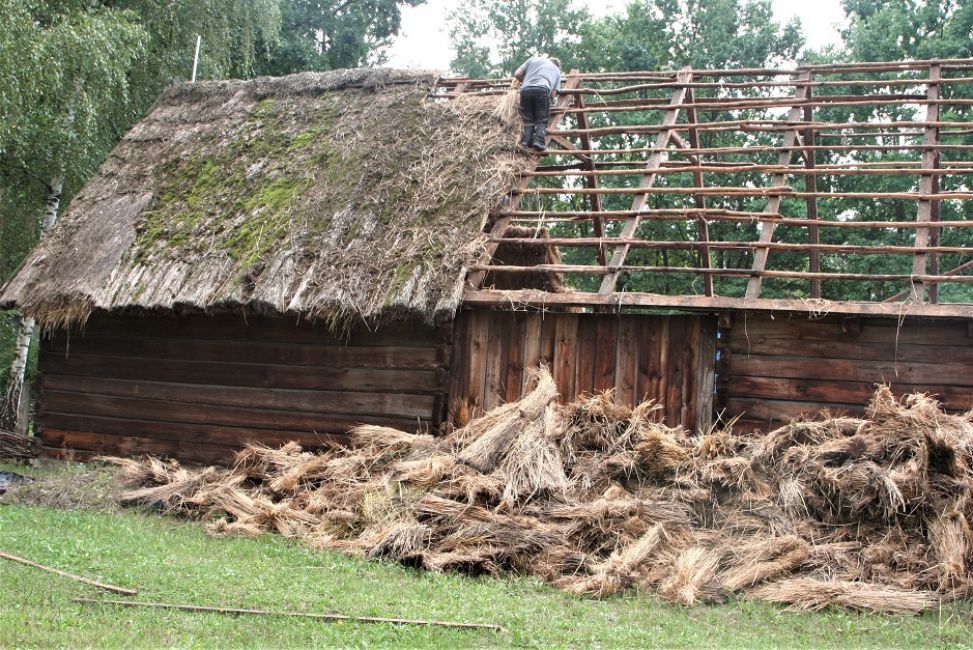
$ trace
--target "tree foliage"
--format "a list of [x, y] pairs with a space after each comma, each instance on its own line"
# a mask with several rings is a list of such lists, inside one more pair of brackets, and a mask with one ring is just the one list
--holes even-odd
[[401, 28], [401, 8], [422, 4], [426, 0], [288, 0], [281, 3], [282, 20], [279, 40], [269, 48], [266, 56], [256, 68], [260, 74], [281, 75], [300, 71], [355, 67], [378, 62], [382, 59], [381, 50]]
[[541, 54], [560, 57], [566, 70], [579, 61], [579, 44], [592, 23], [590, 14], [571, 0], [472, 0], [449, 16], [451, 36], [456, 53], [452, 66], [454, 71], [470, 76], [511, 75], [525, 59]]

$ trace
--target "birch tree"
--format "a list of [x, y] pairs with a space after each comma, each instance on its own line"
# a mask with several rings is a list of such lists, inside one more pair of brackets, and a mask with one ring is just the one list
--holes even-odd
[[[0, 141], [0, 181], [12, 185], [40, 185], [44, 188], [46, 208], [37, 230], [42, 235], [56, 222], [66, 185], [78, 186], [100, 159], [112, 131], [108, 123], [115, 107], [126, 102], [130, 68], [143, 49], [145, 35], [130, 13], [100, 9], [48, 15], [24, 3], [0, 0], [0, 13], [11, 16], [15, 38], [6, 40], [0, 54], [0, 66], [4, 71], [3, 87], [9, 89], [1, 106], [0, 122], [7, 124]], [[23, 315], [15, 337], [6, 393], [1, 408], [6, 428], [14, 428], [24, 384], [30, 345], [36, 325], [33, 319]]]
[[[0, 41], [0, 210], [0, 232], [5, 236], [0, 245], [0, 283], [5, 282], [39, 236], [56, 222], [59, 212], [131, 125], [145, 113], [168, 83], [189, 78], [196, 35], [203, 37], [200, 78], [248, 77], [278, 37], [280, 22], [279, 0], [167, 0], [0, 0], [0, 16], [4, 16]], [[14, 334], [5, 315], [0, 321], [0, 388], [8, 386], [0, 405], [0, 424], [10, 426], [23, 390], [34, 323], [21, 318]]]

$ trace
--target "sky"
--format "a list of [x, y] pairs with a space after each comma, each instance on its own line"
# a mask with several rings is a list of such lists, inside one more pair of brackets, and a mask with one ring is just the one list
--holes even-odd
[[[427, 0], [424, 5], [402, 9], [403, 20], [401, 32], [390, 48], [388, 65], [400, 68], [415, 68], [447, 70], [452, 56], [446, 22], [446, 17], [449, 12], [464, 4], [463, 0]], [[836, 26], [843, 18], [839, 0], [772, 0], [775, 17], [780, 22], [785, 22], [796, 16], [800, 18], [803, 24], [808, 47], [815, 49], [832, 44], [837, 44], [840, 39]], [[597, 0], [593, 2], [578, 2], [587, 6], [592, 14], [599, 16], [618, 10], [625, 5], [625, 0]]]

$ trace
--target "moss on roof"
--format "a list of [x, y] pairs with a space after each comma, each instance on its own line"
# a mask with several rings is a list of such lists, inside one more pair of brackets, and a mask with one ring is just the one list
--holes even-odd
[[497, 121], [489, 97], [439, 103], [425, 98], [435, 75], [381, 70], [350, 70], [243, 81], [184, 84], [170, 88], [145, 119], [130, 131], [4, 291], [0, 303], [16, 304], [50, 326], [81, 318], [91, 309], [200, 307], [236, 304], [304, 313], [339, 323], [355, 317], [370, 320], [410, 315], [433, 321], [450, 315], [458, 305], [466, 266], [483, 255], [482, 230], [489, 213], [507, 193], [525, 161], [514, 152], [509, 128]]

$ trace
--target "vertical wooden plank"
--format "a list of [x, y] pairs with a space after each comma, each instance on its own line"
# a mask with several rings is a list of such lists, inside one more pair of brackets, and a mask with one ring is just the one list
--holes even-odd
[[638, 349], [638, 368], [636, 382], [636, 393], [637, 401], [653, 400], [660, 403], [664, 397], [661, 391], [663, 380], [663, 376], [660, 370], [663, 366], [664, 343], [667, 318], [654, 316], [638, 316], [637, 327]]
[[[545, 366], [553, 375], [554, 369], [554, 358], [556, 331], [557, 315], [553, 314], [542, 314], [537, 314], [537, 328], [539, 331], [537, 366]], [[525, 381], [525, 390], [532, 390], [536, 384], [529, 376]]]
[[705, 432], [711, 428], [713, 423], [716, 363], [716, 350], [717, 328], [716, 318], [711, 317], [704, 317], [700, 326], [700, 338], [697, 357], [696, 373], [698, 377], [696, 396], [696, 402], [695, 425], [698, 430]]
[[529, 369], [538, 367], [541, 362], [541, 337], [542, 315], [537, 313], [527, 313], [525, 321], [523, 364], [525, 373]]
[[614, 384], [616, 400], [620, 403], [634, 405], [639, 401], [636, 395], [636, 378], [638, 371], [638, 363], [640, 348], [636, 339], [637, 335], [636, 325], [638, 316], [630, 315], [620, 315], [618, 319], [617, 339], [615, 352], [616, 356], [615, 380]]
[[484, 409], [488, 410], [500, 405], [505, 395], [503, 384], [505, 380], [505, 358], [507, 331], [510, 316], [509, 312], [495, 311], [488, 314], [487, 323], [486, 374], [484, 399], [483, 403]]
[[665, 396], [665, 420], [672, 427], [683, 423], [683, 409], [688, 396], [684, 394], [685, 384], [686, 367], [689, 354], [688, 345], [689, 331], [692, 326], [692, 320], [696, 317], [685, 317], [673, 316], [664, 319], [669, 323], [668, 334], [668, 343], [665, 347], [664, 366], [665, 388], [663, 392]]
[[600, 314], [597, 320], [597, 331], [594, 350], [595, 361], [594, 376], [594, 391], [602, 391], [612, 389], [615, 385], [619, 320], [619, 316], [608, 314]]
[[450, 359], [448, 390], [448, 396], [451, 405], [458, 398], [464, 398], [467, 392], [469, 380], [467, 366], [469, 355], [469, 313], [461, 311], [457, 316], [454, 326], [454, 334]]
[[697, 427], [696, 414], [696, 407], [699, 398], [698, 391], [699, 382], [698, 371], [701, 338], [702, 334], [701, 329], [704, 316], [693, 316], [681, 318], [686, 322], [686, 339], [680, 359], [681, 372], [682, 378], [680, 391], [682, 396], [679, 415], [679, 421], [687, 430], [695, 432]]
[[563, 402], [572, 401], [576, 395], [575, 384], [575, 365], [577, 361], [577, 339], [579, 318], [577, 314], [557, 314], [555, 318], [555, 335], [552, 372]]
[[509, 331], [508, 346], [506, 355], [505, 402], [520, 400], [525, 371], [524, 359], [526, 322], [529, 314], [522, 312], [514, 312], [509, 323]]
[[599, 316], [592, 314], [584, 314], [578, 316], [578, 329], [575, 370], [575, 394], [590, 393], [594, 391], [595, 353], [597, 346], [597, 329]]
[[488, 336], [488, 326], [489, 312], [481, 311], [472, 311], [470, 315], [468, 334], [469, 339], [468, 384], [467, 394], [470, 401], [470, 405], [481, 410], [485, 408], [486, 380], [486, 367]]
[[447, 398], [448, 402], [448, 420], [455, 423], [460, 411], [469, 400], [470, 390], [469, 361], [471, 352], [470, 347], [470, 328], [471, 312], [461, 311], [457, 316], [454, 325], [452, 350], [450, 357], [449, 377]]

